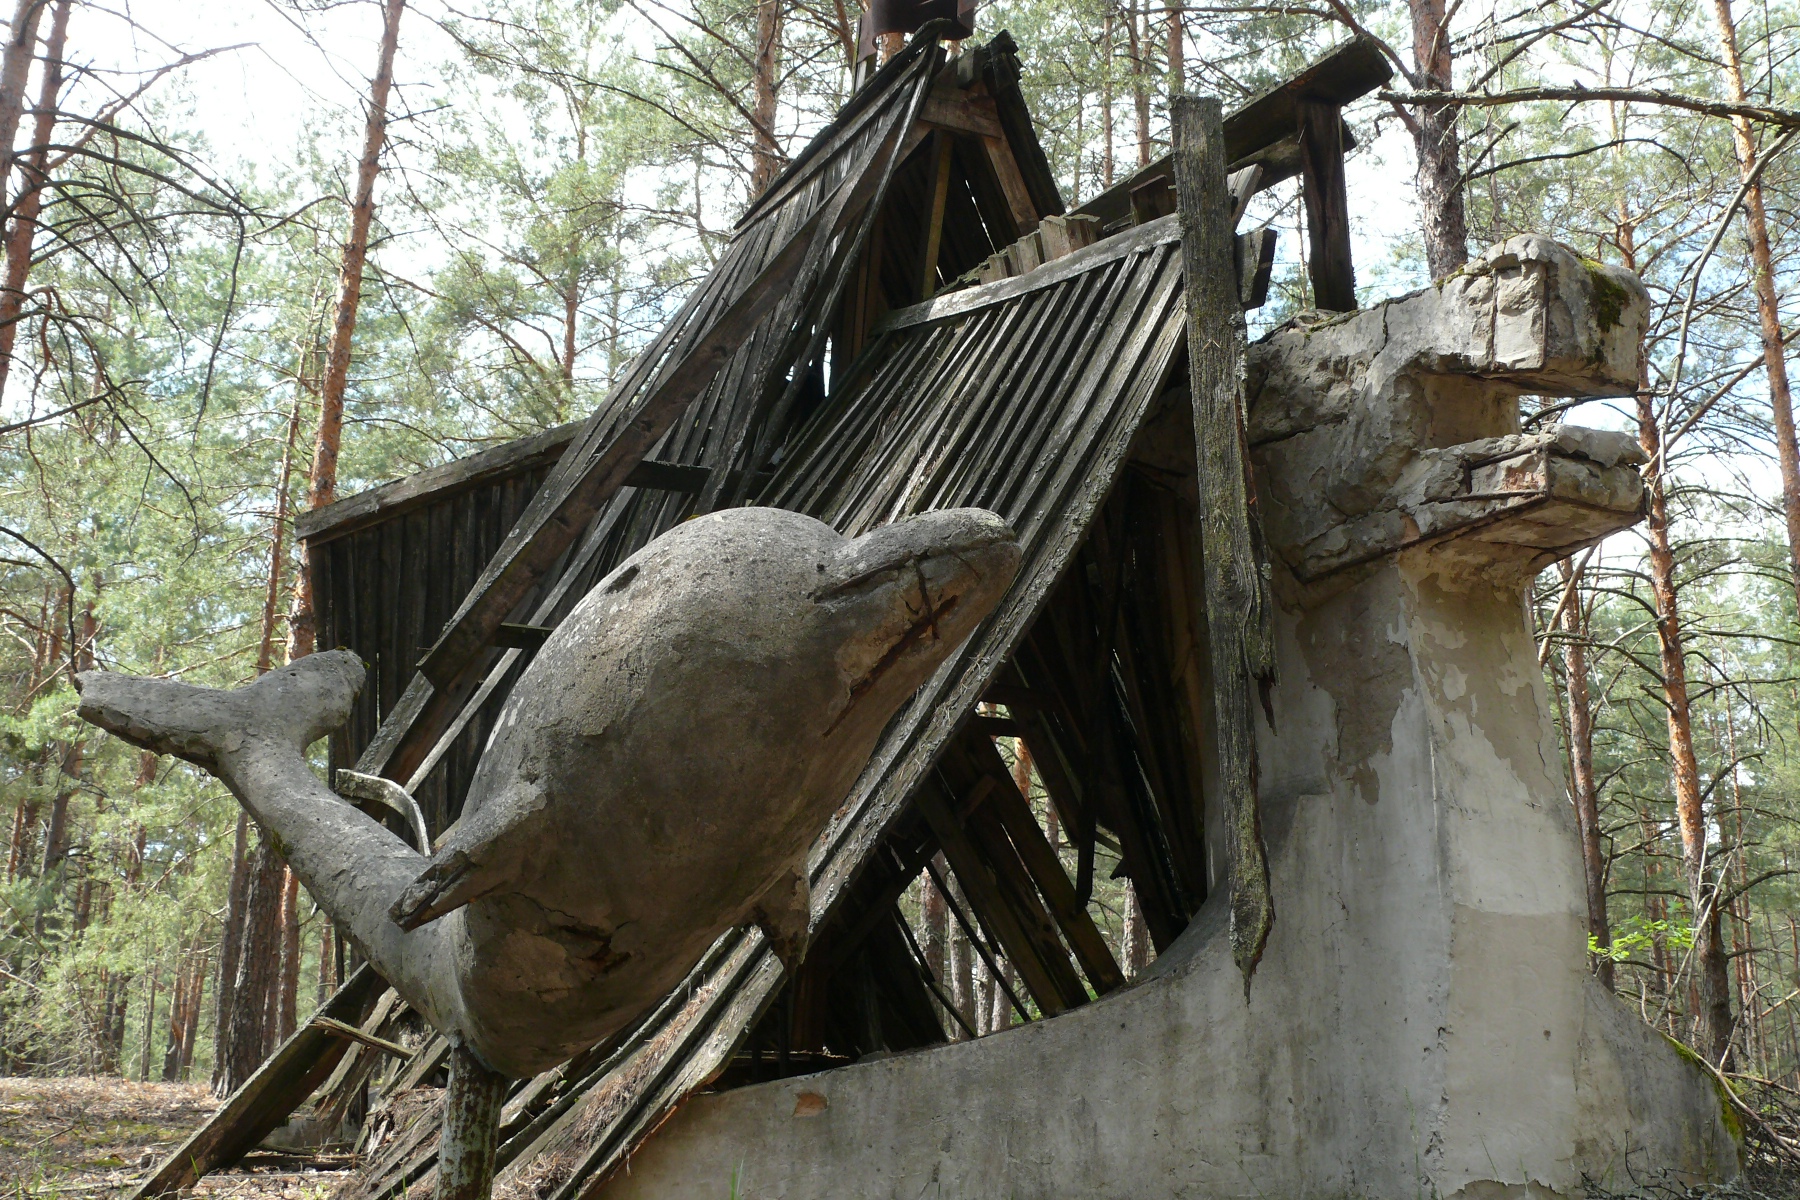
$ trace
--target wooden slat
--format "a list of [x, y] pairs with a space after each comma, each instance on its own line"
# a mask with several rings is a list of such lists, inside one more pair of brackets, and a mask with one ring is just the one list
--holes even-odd
[[[131, 1200], [170, 1195], [192, 1186], [205, 1175], [238, 1160], [280, 1124], [326, 1079], [351, 1043], [316, 1020], [309, 1020], [287, 1041], [219, 1108], [131, 1193]], [[319, 1009], [317, 1017], [339, 1022], [358, 1021], [363, 1008], [385, 984], [366, 963]]]

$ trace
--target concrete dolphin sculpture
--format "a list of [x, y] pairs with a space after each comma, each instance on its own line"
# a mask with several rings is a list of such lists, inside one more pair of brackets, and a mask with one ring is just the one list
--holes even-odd
[[430, 860], [324, 787], [303, 758], [306, 747], [344, 721], [363, 679], [363, 664], [347, 651], [315, 654], [229, 693], [95, 671], [80, 676], [81, 716], [134, 744], [189, 759], [220, 777], [273, 837], [318, 902], [348, 931], [377, 969], [440, 1030], [455, 1035], [493, 1072], [528, 1077], [605, 1038], [661, 999], [728, 927], [760, 922], [790, 964], [804, 947], [807, 917], [805, 853], [858, 776], [892, 715], [993, 608], [1013, 580], [1021, 556], [1014, 533], [994, 514], [970, 508], [915, 516], [850, 540], [803, 514], [741, 507], [686, 522], [650, 544], [596, 586], [543, 645], [509, 697], [473, 778], [462, 817]]

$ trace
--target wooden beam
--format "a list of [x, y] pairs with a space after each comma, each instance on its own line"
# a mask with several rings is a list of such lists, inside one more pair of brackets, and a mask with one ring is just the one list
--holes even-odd
[[934, 782], [928, 782], [918, 790], [915, 802], [931, 827], [968, 900], [1015, 968], [1042, 1012], [1050, 1017], [1068, 1009], [1063, 990], [1040, 958], [1033, 941], [1002, 894], [999, 880], [965, 827]]
[[965, 744], [981, 770], [1006, 777], [1008, 783], [995, 789], [986, 803], [999, 820], [1025, 868], [1042, 895], [1096, 993], [1104, 994], [1125, 983], [1124, 975], [1068, 877], [1023, 794], [1017, 788], [992, 742], [983, 736], [965, 738]]
[[940, 132], [937, 136], [935, 160], [933, 171], [932, 196], [924, 242], [920, 291], [921, 300], [928, 300], [935, 293], [937, 284], [937, 267], [942, 245], [943, 225], [948, 199], [954, 152], [954, 145], [949, 134]]
[[946, 88], [941, 85], [926, 97], [919, 120], [937, 129], [984, 138], [1004, 138], [1004, 131], [994, 111], [993, 101], [986, 97], [975, 96], [954, 87]]
[[[1343, 106], [1389, 82], [1393, 72], [1377, 42], [1358, 37], [1336, 47], [1311, 64], [1229, 114], [1224, 121], [1225, 157], [1233, 170], [1257, 163], [1265, 169], [1257, 189], [1264, 189], [1300, 173], [1298, 140], [1299, 110], [1303, 99], [1316, 99]], [[1077, 211], [1097, 217], [1109, 228], [1128, 217], [1130, 190], [1143, 181], [1170, 171], [1171, 155], [1157, 160], [1084, 203]], [[1346, 125], [1339, 130], [1345, 151], [1356, 145]]]
[[320, 1023], [320, 1018], [334, 1022], [354, 1022], [386, 982], [366, 964], [353, 973], [343, 986], [238, 1089], [131, 1193], [130, 1200], [142, 1200], [169, 1195], [191, 1187], [205, 1175], [236, 1162], [296, 1110], [329, 1075], [352, 1042]]
[[1259, 690], [1265, 706], [1276, 672], [1271, 602], [1260, 566], [1250, 469], [1245, 452], [1245, 332], [1232, 261], [1231, 201], [1226, 186], [1224, 144], [1217, 101], [1183, 96], [1174, 101], [1174, 138], [1188, 308], [1190, 379], [1201, 495], [1201, 550], [1230, 887], [1232, 953], [1248, 988], [1274, 919], [1257, 790], [1255, 715]]
[[1316, 309], [1346, 313], [1357, 308], [1344, 163], [1344, 149], [1340, 135], [1341, 109], [1331, 102], [1306, 100], [1300, 106], [1303, 193], [1311, 254], [1308, 265]]
[[1377, 41], [1358, 36], [1338, 45], [1306, 67], [1231, 112], [1223, 121], [1223, 152], [1228, 163], [1235, 164], [1289, 137], [1297, 127], [1300, 106], [1307, 101], [1322, 101], [1340, 108], [1391, 81], [1393, 69]]
[[1240, 304], [1246, 312], [1261, 308], [1267, 302], [1277, 244], [1277, 232], [1271, 225], [1265, 225], [1247, 233], [1236, 236], [1234, 250]]
[[992, 166], [1020, 236], [1026, 235], [1037, 227], [1040, 218], [1011, 149], [1010, 143], [1004, 137], [984, 137], [982, 141], [989, 162]]

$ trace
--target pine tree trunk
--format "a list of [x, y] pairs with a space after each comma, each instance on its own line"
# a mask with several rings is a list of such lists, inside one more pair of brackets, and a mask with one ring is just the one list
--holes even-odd
[[174, 1083], [180, 1078], [189, 1007], [195, 1003], [193, 992], [195, 977], [192, 959], [184, 957], [179, 963], [171, 1008], [167, 1041], [161, 1069], [162, 1082]]
[[1661, 826], [1646, 809], [1640, 812], [1640, 834], [1643, 840], [1645, 864], [1644, 870], [1646, 893], [1643, 899], [1646, 918], [1652, 929], [1651, 941], [1652, 983], [1654, 991], [1664, 998], [1670, 994], [1673, 973], [1664, 929], [1668, 914], [1667, 906], [1662, 896], [1649, 893], [1661, 883], [1658, 861], [1660, 854]]
[[334, 929], [330, 917], [321, 911], [319, 915], [320, 933], [317, 984], [316, 1006], [322, 1006], [337, 987], [337, 974], [334, 968]]
[[[1002, 986], [1001, 979], [996, 979], [990, 996], [991, 1008], [989, 1023], [989, 1031], [1000, 1031], [1011, 1027], [1013, 1021], [1014, 1013], [1006, 986]], [[1005, 985], [1016, 987], [1016, 972], [1010, 963], [1002, 963], [1001, 968]]]
[[149, 1082], [150, 1078], [154, 1025], [159, 978], [159, 971], [153, 966], [150, 972], [143, 1027], [143, 1032], [140, 1050], [138, 1078], [140, 1082]]
[[973, 965], [974, 1027], [978, 1036], [992, 1032], [992, 998], [995, 988], [992, 975], [985, 960], [977, 958]]
[[1171, 96], [1185, 93], [1184, 0], [1170, 0], [1167, 6], [1167, 58], [1169, 91]]
[[1103, 131], [1102, 189], [1112, 188], [1115, 181], [1115, 127], [1113, 73], [1116, 40], [1115, 21], [1110, 7], [1102, 23], [1104, 49], [1102, 99]]
[[208, 955], [205, 951], [200, 951], [192, 974], [191, 993], [186, 1015], [178, 1077], [183, 1081], [188, 1080], [197, 1044], [199, 1023], [204, 995], [204, 982], [207, 977]]
[[1125, 13], [1128, 32], [1128, 49], [1135, 115], [1138, 150], [1138, 167], [1143, 168], [1151, 163], [1150, 103], [1144, 32], [1136, 0], [1132, 0]]
[[1729, 1068], [1732, 1026], [1729, 976], [1722, 939], [1717, 890], [1707, 858], [1707, 828], [1692, 730], [1685, 657], [1666, 498], [1661, 469], [1661, 436], [1648, 389], [1639, 389], [1637, 400], [1640, 441], [1653, 467], [1647, 472], [1650, 498], [1646, 530], [1649, 536], [1651, 571], [1673, 781], [1685, 874], [1695, 918], [1693, 958], [1697, 976], [1701, 1048], [1718, 1068]]
[[752, 196], [760, 195], [775, 178], [781, 169], [781, 156], [774, 133], [777, 110], [784, 0], [757, 0], [756, 51], [754, 61], [753, 147]]
[[[372, 81], [364, 140], [333, 310], [333, 320], [320, 388], [321, 405], [308, 491], [308, 510], [322, 507], [335, 501], [346, 387], [374, 207], [374, 187], [380, 168], [380, 155], [386, 140], [388, 102], [400, 22], [405, 0], [384, 0], [384, 25], [377, 70]], [[301, 565], [296, 581], [290, 621], [289, 658], [294, 660], [312, 653], [316, 642], [316, 617], [307, 547], [302, 542]]]
[[1140, 978], [1149, 961], [1150, 940], [1145, 919], [1133, 885], [1127, 880], [1125, 884], [1125, 916], [1121, 940], [1121, 964], [1129, 981]]
[[37, 46], [37, 30], [43, 13], [49, 5], [49, 0], [18, 0], [0, 55], [0, 187], [10, 188], [12, 170], [15, 163], [15, 140], [23, 116], [24, 98]]
[[[1456, 106], [1418, 106], [1412, 124], [1417, 162], [1416, 184], [1421, 206], [1428, 269], [1433, 280], [1446, 277], [1468, 262], [1467, 235]], [[1425, 90], [1452, 90], [1453, 86], [1452, 42], [1446, 0], [1408, 0], [1412, 21], [1416, 86]]]
[[[1775, 272], [1762, 186], [1759, 180], [1748, 187], [1744, 202], [1754, 290], [1772, 411], [1772, 428], [1781, 475], [1791, 581], [1800, 604], [1800, 449], [1797, 445], [1791, 393], [1775, 283]], [[1730, 0], [1714, 0], [1714, 11], [1732, 100], [1743, 103], [1749, 100]], [[1732, 121], [1735, 148], [1742, 177], [1749, 179], [1758, 167], [1758, 154], [1751, 124], [1742, 118]]]
[[236, 825], [225, 921], [220, 940], [220, 957], [218, 979], [215, 987], [214, 1062], [212, 1089], [215, 1094], [228, 1095], [230, 1089], [224, 1087], [227, 1059], [224, 1052], [235, 1005], [236, 981], [245, 930], [250, 868], [247, 845], [249, 821], [248, 814], [240, 810]]
[[945, 899], [928, 872], [921, 881], [921, 912], [924, 931], [922, 950], [927, 968], [940, 984], [947, 982], [947, 938], [949, 918]]
[[26, 870], [34, 847], [36, 823], [40, 807], [36, 799], [21, 800], [15, 811], [11, 836], [7, 872], [8, 883], [18, 879], [22, 870]]
[[233, 1004], [218, 1046], [215, 1094], [224, 1098], [241, 1087], [263, 1061], [270, 1033], [271, 999], [280, 973], [280, 900], [284, 869], [269, 837], [261, 834], [249, 869], [245, 906], [246, 917], [233, 988]]
[[256, 668], [259, 677], [272, 668], [276, 628], [284, 579], [286, 536], [288, 524], [293, 461], [301, 422], [303, 387], [296, 386], [275, 493], [275, 506]]
[[[974, 951], [960, 922], [952, 920], [949, 926], [947, 952], [950, 992], [953, 1003], [969, 1029], [977, 1029], [973, 965]], [[956, 1036], [963, 1037], [967, 1035], [959, 1031]], [[964, 914], [968, 911], [964, 905]]]
[[45, 50], [46, 61], [31, 145], [23, 163], [22, 192], [13, 203], [11, 227], [6, 231], [4, 284], [0, 286], [0, 393], [4, 392], [20, 321], [26, 299], [26, 285], [38, 217], [41, 211], [49, 146], [54, 132], [62, 83], [67, 31], [73, 0], [58, 0]]
[[[1575, 598], [1564, 612], [1563, 627], [1568, 637], [1564, 649], [1572, 794], [1581, 841], [1590, 938], [1604, 952], [1611, 944], [1606, 892], [1607, 863], [1602, 855], [1593, 760], [1593, 730], [1585, 637], [1580, 600]], [[1603, 952], [1595, 960], [1595, 974], [1609, 991], [1616, 990], [1614, 960]], [[1566, 584], [1574, 571], [1566, 560], [1560, 566]]]

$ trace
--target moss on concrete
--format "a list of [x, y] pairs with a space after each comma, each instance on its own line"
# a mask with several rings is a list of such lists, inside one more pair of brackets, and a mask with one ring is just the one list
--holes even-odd
[[1722, 1120], [1742, 1156], [1745, 1146], [1745, 1132], [1741, 1119], [1735, 1109], [1734, 1098], [1725, 1082], [1688, 1046], [1664, 1033], [1662, 1037], [1680, 1056], [1694, 1065], [1712, 1084], [1719, 1100]]
[[1588, 271], [1592, 287], [1595, 323], [1602, 336], [1621, 324], [1623, 314], [1631, 300], [1625, 288], [1614, 279], [1602, 264], [1585, 258], [1581, 260]]

